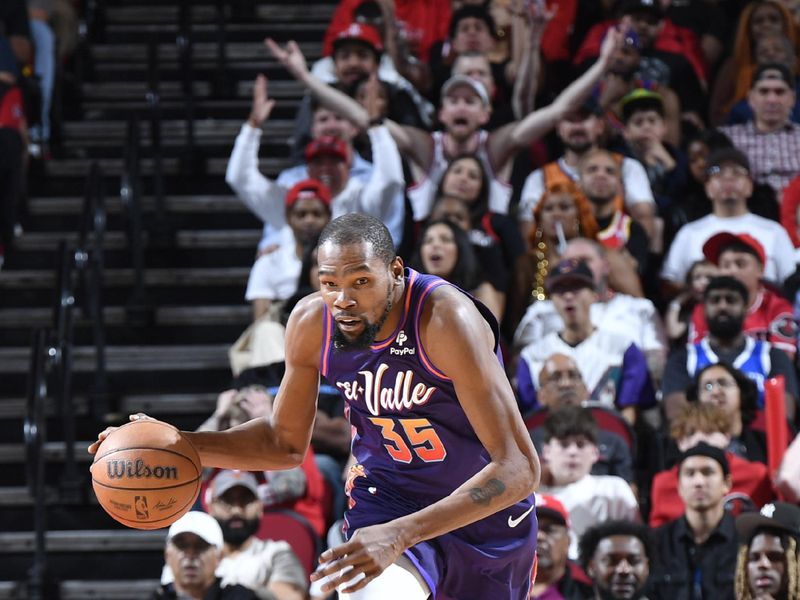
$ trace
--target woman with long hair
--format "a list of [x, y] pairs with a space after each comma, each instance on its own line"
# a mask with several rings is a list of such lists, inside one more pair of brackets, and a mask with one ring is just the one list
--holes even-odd
[[706, 366], [699, 372], [687, 393], [687, 398], [691, 401], [718, 406], [728, 418], [730, 423], [729, 431], [731, 440], [727, 450], [750, 461], [767, 462], [766, 447], [766, 436], [764, 432], [754, 430], [751, 426], [757, 415], [757, 392], [755, 384], [744, 374], [736, 368], [723, 363], [717, 363]]
[[476, 257], [468, 236], [458, 225], [447, 219], [438, 219], [427, 222], [420, 233], [418, 244], [410, 263], [411, 267], [421, 272], [438, 276], [470, 293], [485, 304], [499, 321], [502, 317], [504, 306], [504, 296], [497, 293], [495, 289], [482, 278]]
[[768, 35], [781, 34], [790, 39], [796, 52], [800, 49], [800, 41], [795, 23], [789, 10], [778, 0], [759, 0], [746, 5], [740, 15], [733, 47], [733, 54], [719, 69], [711, 92], [709, 113], [711, 124], [715, 126], [722, 124], [727, 114], [736, 103], [747, 96], [756, 66], [755, 50], [757, 40]]
[[547, 298], [544, 286], [544, 281], [551, 265], [557, 263], [565, 243], [571, 239], [581, 237], [595, 239], [598, 230], [598, 226], [588, 202], [572, 182], [559, 182], [548, 186], [541, 200], [534, 210], [534, 226], [529, 235], [529, 251], [518, 258], [515, 264], [512, 287], [510, 291], [506, 315], [507, 331], [513, 331], [530, 304]]

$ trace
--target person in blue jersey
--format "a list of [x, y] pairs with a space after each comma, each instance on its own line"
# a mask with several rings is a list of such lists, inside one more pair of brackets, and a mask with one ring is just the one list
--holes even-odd
[[[286, 335], [286, 371], [270, 419], [254, 420], [224, 432], [184, 432], [198, 451], [204, 466], [253, 470], [291, 468], [301, 461], [311, 438], [320, 373], [343, 394], [353, 434], [352, 448], [356, 463], [348, 482], [349, 506], [345, 516], [346, 542], [323, 553], [312, 581], [329, 578], [322, 591], [338, 590], [342, 599], [527, 599], [537, 534], [533, 494], [540, 477], [540, 462], [523, 422], [499, 358], [497, 324], [485, 307], [446, 281], [405, 268], [384, 225], [373, 217], [352, 213], [333, 220], [322, 233], [318, 249], [320, 292], [301, 300], [288, 320]], [[108, 428], [97, 437], [100, 442], [112, 431]], [[139, 413], [132, 420], [149, 418]]]

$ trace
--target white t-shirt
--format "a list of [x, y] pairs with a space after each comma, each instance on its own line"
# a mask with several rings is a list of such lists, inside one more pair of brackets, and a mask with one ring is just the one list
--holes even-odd
[[578, 559], [578, 542], [583, 533], [592, 526], [606, 521], [619, 519], [639, 522], [641, 519], [636, 498], [629, 484], [621, 477], [610, 475], [597, 476], [587, 475], [572, 484], [551, 487], [543, 486], [538, 493], [554, 496], [561, 502], [569, 513], [571, 524], [569, 558]]
[[[624, 194], [626, 207], [643, 202], [654, 204], [654, 199], [647, 174], [643, 166], [635, 159], [624, 157], [622, 162], [621, 173], [624, 189]], [[544, 194], [544, 177], [542, 169], [537, 169], [527, 177], [521, 192], [520, 202], [517, 215], [519, 220], [529, 222], [533, 220], [533, 212]], [[568, 165], [562, 156], [557, 162], [564, 173], [577, 183], [579, 175], [577, 169]]]
[[786, 231], [779, 223], [750, 213], [734, 217], [720, 217], [712, 214], [685, 225], [679, 229], [673, 241], [662, 268], [661, 278], [681, 285], [685, 284], [685, 277], [693, 263], [704, 258], [702, 248], [707, 239], [720, 232], [748, 233], [757, 239], [763, 246], [767, 259], [764, 269], [764, 275], [766, 279], [780, 284], [795, 271], [796, 266], [793, 245]]
[[221, 586], [238, 584], [254, 590], [260, 598], [272, 598], [267, 589], [269, 583], [278, 581], [293, 584], [305, 591], [309, 587], [303, 567], [287, 542], [283, 541], [263, 540], [257, 539], [244, 551], [232, 558], [228, 557], [223, 558], [216, 571], [217, 576], [222, 578]]
[[[592, 324], [599, 329], [607, 329], [627, 338], [630, 343], [634, 343], [644, 352], [660, 351], [666, 353], [667, 349], [666, 338], [663, 323], [653, 303], [645, 298], [639, 298], [624, 294], [616, 293], [608, 300], [593, 303], [590, 309], [590, 316]], [[514, 346], [520, 348], [539, 341], [549, 334], [563, 330], [564, 326], [563, 321], [550, 300], [535, 302], [528, 307], [514, 334]]]
[[274, 251], [258, 258], [251, 269], [248, 281], [245, 298], [248, 302], [257, 299], [280, 300], [287, 300], [296, 292], [302, 265], [301, 259], [297, 257], [295, 245], [282, 244]]

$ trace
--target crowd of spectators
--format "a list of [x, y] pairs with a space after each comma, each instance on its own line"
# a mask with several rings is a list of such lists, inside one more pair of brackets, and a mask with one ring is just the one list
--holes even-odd
[[[341, 0], [324, 39], [324, 57], [309, 66], [297, 43], [266, 40], [267, 50], [306, 91], [288, 143], [297, 162], [272, 181], [258, 170], [259, 143], [275, 104], [264, 75], [254, 80], [252, 110], [235, 141], [225, 181], [265, 226], [245, 294], [254, 307], [254, 321], [242, 339], [246, 366], [206, 427], [222, 427], [235, 408], [242, 418], [267, 415], [281, 371], [282, 324], [297, 299], [319, 287], [314, 272], [316, 238], [329, 219], [348, 212], [366, 212], [384, 221], [408, 267], [447, 279], [483, 301], [500, 322], [506, 369], [544, 468], [536, 507], [539, 520], [538, 567], [530, 598], [799, 599], [797, 543], [800, 523], [800, 437], [785, 449], [770, 440], [793, 437], [798, 423], [797, 321], [800, 316], [800, 245], [799, 4], [790, 0]], [[283, 474], [259, 473], [244, 481], [246, 500], [297, 511], [321, 539], [339, 540], [349, 469], [349, 428], [342, 399], [323, 380], [310, 453], [302, 468]], [[304, 585], [281, 575], [273, 597], [293, 597]], [[214, 473], [207, 492], [207, 509], [218, 502], [213, 487], [230, 475]], [[266, 358], [258, 346], [267, 335], [277, 350]]]

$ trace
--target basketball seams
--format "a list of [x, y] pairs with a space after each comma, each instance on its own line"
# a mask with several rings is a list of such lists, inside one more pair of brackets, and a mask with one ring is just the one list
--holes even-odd
[[167, 490], [176, 488], [180, 488], [186, 485], [197, 482], [202, 478], [198, 476], [193, 479], [190, 479], [178, 484], [169, 486], [148, 488], [142, 488], [120, 487], [103, 483], [103, 482], [92, 477], [92, 482], [97, 484], [107, 489], [133, 492], [150, 491], [156, 491]]

